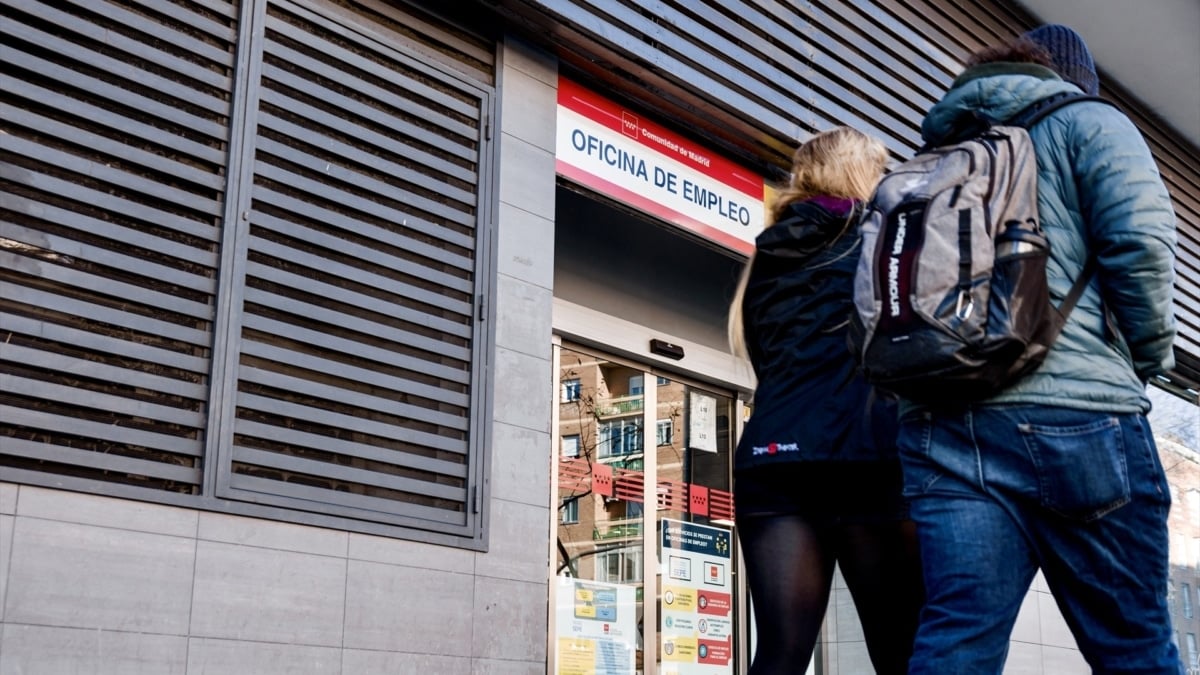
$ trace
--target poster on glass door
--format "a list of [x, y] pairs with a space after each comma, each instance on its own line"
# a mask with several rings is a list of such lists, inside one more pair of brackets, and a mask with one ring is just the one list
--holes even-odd
[[665, 675], [712, 675], [733, 673], [733, 635], [731, 562], [732, 558], [731, 533], [725, 529], [663, 518], [660, 522], [661, 547], [660, 644], [661, 672]]
[[635, 675], [637, 630], [636, 587], [557, 576], [556, 626], [557, 630], [556, 653], [557, 675]]

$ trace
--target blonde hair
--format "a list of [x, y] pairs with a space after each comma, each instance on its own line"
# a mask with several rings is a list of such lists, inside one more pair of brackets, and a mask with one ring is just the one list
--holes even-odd
[[[780, 219], [791, 204], [821, 195], [848, 198], [865, 201], [870, 198], [888, 161], [887, 148], [881, 141], [849, 127], [841, 126], [816, 134], [798, 147], [793, 154], [792, 170], [788, 185], [780, 191], [769, 208], [766, 226], [770, 226]], [[727, 334], [733, 354], [745, 357], [748, 353], [745, 337], [744, 322], [742, 306], [754, 258], [753, 252], [744, 267], [728, 313]]]

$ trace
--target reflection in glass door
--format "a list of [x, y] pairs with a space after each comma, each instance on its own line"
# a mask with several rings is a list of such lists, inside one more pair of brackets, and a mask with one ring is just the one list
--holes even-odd
[[731, 465], [733, 400], [729, 397], [659, 376], [656, 425], [663, 430], [657, 450], [656, 526], [660, 564], [658, 583], [659, 672], [692, 675], [721, 675], [734, 673], [737, 655], [735, 562], [731, 489]]
[[[668, 673], [712, 675], [734, 672], [734, 621], [732, 507], [730, 490], [731, 399], [633, 366], [563, 346], [557, 350], [557, 512], [554, 537], [555, 575], [551, 613], [551, 646], [555, 673]], [[664, 604], [663, 587], [668, 588], [670, 601]], [[647, 595], [656, 601], [646, 607]]]
[[552, 619], [558, 672], [643, 672], [644, 526], [643, 483], [629, 480], [630, 476], [643, 476], [645, 452], [643, 372], [601, 358], [562, 347], [559, 355], [558, 420], [559, 457], [555, 581], [556, 600]]

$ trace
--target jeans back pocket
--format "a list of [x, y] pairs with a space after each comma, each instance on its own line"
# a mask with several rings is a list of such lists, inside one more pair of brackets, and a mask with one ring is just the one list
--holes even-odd
[[1124, 443], [1119, 420], [1113, 417], [1104, 417], [1090, 423], [1066, 426], [1022, 424], [1018, 427], [1030, 457], [1037, 469], [1041, 502], [1044, 507], [1064, 517], [1085, 522], [1094, 521], [1130, 502], [1131, 496]]

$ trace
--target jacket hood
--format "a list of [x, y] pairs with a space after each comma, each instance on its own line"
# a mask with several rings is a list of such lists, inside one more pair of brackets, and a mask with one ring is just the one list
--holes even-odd
[[933, 106], [922, 123], [922, 137], [926, 144], [937, 145], [953, 135], [957, 129], [973, 120], [978, 113], [997, 122], [1009, 119], [1034, 102], [1061, 92], [1072, 91], [1079, 92], [1078, 87], [1062, 80], [1050, 69], [1036, 64], [992, 63], [969, 68], [958, 77], [942, 100]]
[[851, 216], [861, 204], [856, 200], [831, 197], [818, 197], [790, 204], [777, 222], [760, 233], [756, 239], [756, 247], [761, 254], [785, 257], [807, 257], [819, 251], [830, 243], [836, 236], [849, 228]]

